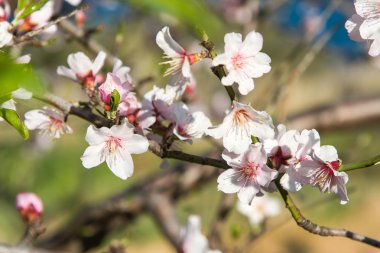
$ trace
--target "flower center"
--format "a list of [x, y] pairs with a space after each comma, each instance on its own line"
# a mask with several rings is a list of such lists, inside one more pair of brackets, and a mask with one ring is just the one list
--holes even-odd
[[252, 120], [248, 112], [244, 109], [238, 109], [234, 114], [234, 115], [233, 119], [235, 124], [237, 124], [241, 126], [246, 124], [247, 122]]
[[253, 162], [247, 162], [244, 167], [241, 168], [240, 171], [242, 175], [247, 180], [251, 180], [256, 177], [258, 169], [259, 169], [259, 165]]
[[241, 69], [244, 64], [245, 60], [243, 56], [241, 54], [237, 53], [231, 57], [231, 59], [232, 65], [235, 70], [240, 69]]
[[121, 143], [121, 139], [118, 138], [113, 136], [110, 136], [106, 142], [106, 150], [107, 150], [109, 155], [114, 153], [121, 147], [122, 147]]
[[293, 157], [290, 155], [285, 155], [281, 147], [277, 147], [276, 153], [272, 156], [271, 155], [270, 159], [274, 168], [279, 169], [281, 165], [289, 165], [289, 160]]
[[190, 136], [187, 132], [185, 127], [181, 125], [178, 125], [177, 127], [177, 131], [180, 135], [184, 137], [189, 138]]

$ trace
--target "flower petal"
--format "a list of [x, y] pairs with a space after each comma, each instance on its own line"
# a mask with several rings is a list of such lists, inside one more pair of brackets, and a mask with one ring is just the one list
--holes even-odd
[[102, 143], [97, 145], [92, 145], [88, 147], [87, 148], [81, 158], [82, 164], [86, 169], [92, 168], [97, 166], [105, 161], [105, 157], [103, 153], [104, 152], [105, 144], [106, 143]]

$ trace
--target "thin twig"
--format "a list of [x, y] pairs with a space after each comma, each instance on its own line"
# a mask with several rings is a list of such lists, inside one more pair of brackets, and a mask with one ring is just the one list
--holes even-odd
[[341, 166], [338, 170], [341, 171], [348, 171], [360, 169], [369, 167], [380, 164], [380, 155], [378, 155], [366, 161], [364, 161], [356, 163], [346, 164]]

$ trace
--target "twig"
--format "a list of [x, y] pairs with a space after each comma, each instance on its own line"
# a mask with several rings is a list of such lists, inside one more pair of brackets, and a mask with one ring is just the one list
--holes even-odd
[[356, 163], [346, 164], [341, 166], [338, 170], [341, 171], [349, 171], [369, 167], [380, 164], [380, 155], [378, 155], [373, 158], [369, 159], [369, 160]]
[[377, 248], [380, 248], [380, 241], [373, 239], [369, 237], [358, 234], [348, 230], [342, 229], [331, 228], [317, 225], [304, 217], [293, 201], [289, 195], [287, 191], [284, 190], [278, 180], [274, 181], [286, 205], [286, 207], [290, 212], [293, 218], [296, 222], [298, 226], [311, 233], [322, 236], [335, 236], [344, 237], [364, 243]]

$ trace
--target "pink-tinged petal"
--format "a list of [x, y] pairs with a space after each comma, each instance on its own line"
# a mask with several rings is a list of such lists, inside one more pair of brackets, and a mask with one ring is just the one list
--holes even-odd
[[106, 148], [105, 145], [105, 143], [101, 143], [97, 145], [92, 145], [88, 147], [87, 148], [81, 158], [80, 158], [82, 162], [83, 167], [87, 168], [87, 169], [95, 167], [99, 165], [105, 161], [104, 149]]
[[120, 148], [114, 153], [107, 156], [106, 157], [106, 162], [110, 170], [118, 177], [124, 180], [131, 176], [132, 176], [134, 170], [134, 166], [132, 158], [130, 154], [125, 150]]
[[267, 161], [267, 156], [262, 144], [261, 143], [257, 143], [255, 144], [251, 144], [247, 147], [249, 148], [244, 152], [243, 161], [248, 162], [253, 162], [259, 165], [262, 165], [266, 163]]
[[370, 50], [369, 51], [369, 55], [373, 57], [375, 57], [379, 55], [380, 55], [380, 33], [379, 31], [378, 37], [371, 42]]
[[260, 185], [266, 187], [277, 177], [278, 173], [278, 172], [274, 170], [269, 168], [268, 166], [264, 164], [261, 168], [257, 175], [256, 179], [259, 184]]
[[76, 74], [81, 75], [87, 75], [92, 69], [92, 63], [88, 57], [82, 52], [77, 52], [79, 53], [71, 54], [68, 57], [68, 64], [69, 66]]
[[105, 142], [106, 141], [109, 134], [111, 133], [109, 129], [105, 127], [103, 127], [99, 129], [94, 126], [95, 125], [90, 125], [87, 130], [86, 136], [85, 139], [89, 144], [90, 145], [98, 145]]
[[[270, 72], [271, 68], [271, 66], [269, 65], [271, 62], [271, 58], [267, 54], [262, 52], [258, 52], [254, 57], [254, 63], [256, 67], [261, 71], [259, 72], [266, 73]], [[258, 77], [262, 76], [262, 73], [260, 76], [256, 76]], [[253, 77], [255, 77], [254, 75]]]
[[100, 71], [104, 64], [104, 62], [106, 58], [106, 53], [105, 53], [102, 51], [100, 51], [97, 56], [92, 65], [92, 72], [94, 75], [96, 74]]
[[286, 190], [290, 192], [295, 192], [299, 191], [302, 187], [302, 185], [301, 183], [297, 181], [293, 171], [293, 169], [290, 169], [286, 171], [286, 175], [285, 173], [281, 178], [280, 183], [282, 187]]
[[262, 49], [263, 45], [263, 38], [261, 34], [254, 31], [251, 31], [251, 32], [247, 34], [245, 39], [242, 44], [242, 46], [240, 50], [240, 52], [247, 56], [253, 56], [255, 55]]
[[114, 136], [124, 140], [128, 140], [133, 133], [134, 131], [134, 126], [129, 123], [126, 121], [123, 122], [123, 123], [119, 125], [115, 125], [110, 128], [110, 132], [112, 133], [112, 136]]
[[225, 171], [220, 175], [219, 176], [217, 180], [218, 186], [218, 190], [228, 194], [231, 193], [235, 193], [239, 191], [243, 185], [243, 183], [239, 182], [238, 179], [240, 175], [239, 174], [236, 170], [232, 169], [229, 169]]
[[225, 50], [226, 52], [231, 51], [238, 51], [241, 45], [242, 41], [242, 36], [240, 33], [236, 33], [232, 32], [234, 33], [227, 33], [224, 38], [225, 46]]
[[251, 204], [254, 198], [260, 191], [259, 187], [256, 186], [251, 184], [241, 188], [239, 192], [238, 193], [238, 197], [240, 201], [249, 205]]
[[372, 39], [372, 40], [380, 37], [380, 17], [376, 19], [365, 19], [359, 29], [360, 35], [363, 39]]
[[323, 161], [327, 162], [331, 162], [339, 160], [336, 148], [333, 146], [327, 145], [323, 145], [325, 146], [322, 146], [318, 149], [315, 151], [315, 155], [320, 159]]
[[76, 79], [77, 81], [77, 78], [75, 72], [71, 69], [68, 68], [64, 66], [59, 66], [57, 69], [57, 74], [63, 76], [65, 76], [75, 81]]
[[225, 65], [229, 64], [230, 60], [230, 55], [226, 53], [222, 53], [224, 54], [220, 54], [215, 57], [212, 62], [212, 65], [215, 66], [221, 65]]
[[169, 29], [169, 27], [165, 27], [160, 31], [159, 31], [156, 37], [156, 42], [158, 45], [164, 52], [167, 56], [172, 57], [173, 57], [185, 54], [185, 50], [172, 38]]
[[123, 141], [123, 145], [128, 152], [132, 154], [139, 154], [143, 153], [147, 151], [149, 146], [149, 143], [146, 137], [136, 134], [131, 135], [133, 136], [127, 137], [129, 138]]
[[30, 130], [32, 130], [39, 129], [41, 125], [47, 124], [50, 120], [50, 118], [41, 110], [31, 110], [33, 111], [29, 111], [24, 115], [25, 119], [25, 126]]
[[353, 41], [361, 42], [365, 40], [360, 36], [360, 31], [359, 29], [362, 24], [364, 20], [364, 18], [356, 14], [354, 14], [350, 19], [346, 21], [345, 26], [346, 29], [349, 34], [350, 39], [355, 40]]
[[[319, 168], [323, 165], [319, 162], [317, 162], [313, 160], [302, 160], [297, 166], [297, 171], [301, 176], [305, 178], [309, 178], [312, 177], [315, 172], [315, 171], [319, 170]], [[310, 183], [308, 182], [303, 182], [306, 183]]]
[[223, 138], [223, 145], [228, 151], [233, 152], [240, 154], [240, 153], [244, 152], [251, 143], [251, 136], [249, 136], [244, 133], [242, 133], [241, 129], [240, 129], [236, 127], [234, 128], [227, 129], [227, 131]]

